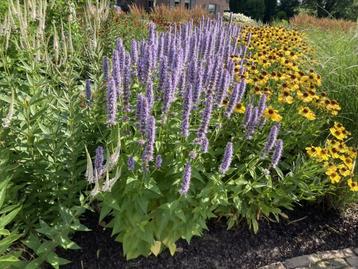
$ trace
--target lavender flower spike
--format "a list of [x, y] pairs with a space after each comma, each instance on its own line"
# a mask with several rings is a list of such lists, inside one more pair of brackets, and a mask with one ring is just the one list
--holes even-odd
[[156, 157], [155, 166], [157, 169], [161, 168], [163, 160], [161, 156], [162, 155], [157, 155]]
[[258, 106], [258, 118], [261, 118], [263, 114], [265, 109], [266, 109], [266, 101], [267, 99], [265, 94], [261, 96]]
[[180, 191], [179, 191], [181, 195], [186, 195], [188, 192], [190, 187], [191, 175], [191, 166], [189, 162], [185, 164], [184, 172], [182, 184]]
[[146, 128], [147, 141], [144, 158], [145, 158], [144, 162], [147, 163], [150, 161], [152, 161], [154, 157], [154, 146], [155, 142], [156, 130], [155, 120], [154, 116], [150, 116], [149, 118], [148, 116], [148, 120]]
[[226, 146], [224, 156], [221, 164], [219, 168], [219, 172], [222, 174], [225, 174], [229, 168], [231, 164], [233, 156], [233, 146], [232, 142], [228, 142]]
[[272, 149], [274, 146], [275, 145], [278, 133], [278, 129], [277, 125], [273, 125], [271, 129], [269, 134], [267, 138], [265, 146], [263, 150], [263, 156], [267, 155]]
[[90, 105], [92, 96], [91, 91], [91, 83], [90, 79], [86, 79], [85, 85], [85, 89], [86, 101], [88, 105], [89, 103]]
[[146, 97], [148, 102], [149, 110], [151, 110], [153, 106], [154, 102], [153, 87], [153, 83], [151, 79], [152, 78], [148, 78], [146, 89]]
[[98, 146], [96, 150], [96, 152], [94, 164], [95, 180], [97, 180], [103, 175], [104, 169], [104, 149], [102, 146]]
[[116, 123], [117, 103], [117, 91], [115, 85], [114, 79], [113, 78], [109, 78], [107, 92], [107, 121], [110, 126], [112, 126]]
[[127, 163], [128, 169], [129, 171], [133, 171], [135, 168], [135, 161], [133, 157], [131, 155], [128, 159]]
[[247, 106], [245, 111], [244, 120], [244, 127], [246, 127], [251, 119], [252, 117], [253, 110], [253, 106], [250, 104], [248, 105]]
[[184, 137], [188, 137], [189, 135], [189, 126], [190, 116], [192, 108], [192, 85], [189, 85], [185, 94], [183, 109], [183, 116], [181, 130], [182, 134]]
[[225, 113], [225, 116], [228, 118], [230, 118], [233, 111], [237, 102], [238, 96], [239, 94], [240, 84], [237, 84], [234, 88], [228, 105], [227, 109]]
[[275, 148], [273, 154], [271, 163], [273, 168], [276, 168], [282, 156], [283, 146], [283, 141], [280, 139], [279, 138], [276, 142]]

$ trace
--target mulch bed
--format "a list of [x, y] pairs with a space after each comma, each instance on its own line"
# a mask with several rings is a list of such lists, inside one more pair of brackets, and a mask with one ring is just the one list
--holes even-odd
[[178, 241], [177, 246], [181, 251], [172, 257], [167, 250], [157, 257], [142, 257], [134, 260], [126, 261], [122, 254], [121, 244], [114, 241], [110, 235], [111, 231], [98, 225], [98, 216], [92, 213], [84, 215], [83, 223], [93, 231], [89, 232], [79, 232], [75, 234], [73, 240], [83, 248], [80, 250], [72, 251], [58, 251], [59, 255], [72, 261], [72, 263], [62, 267], [68, 269], [110, 269], [139, 268], [147, 269], [174, 268], [206, 269], [215, 268], [225, 269], [230, 268], [255, 268], [293, 257], [321, 251], [339, 249], [350, 247], [358, 247], [358, 203], [347, 209], [343, 214], [333, 211], [322, 211], [322, 208], [307, 206], [298, 208], [293, 212], [288, 212], [290, 220], [283, 220], [279, 223], [269, 223], [261, 220], [259, 234], [253, 234], [244, 224], [231, 230], [227, 230], [225, 220], [214, 220], [209, 223], [209, 230], [201, 237], [195, 237], [189, 245], [184, 241]]

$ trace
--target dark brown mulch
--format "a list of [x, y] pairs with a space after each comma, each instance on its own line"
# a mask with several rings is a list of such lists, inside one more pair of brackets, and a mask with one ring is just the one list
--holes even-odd
[[204, 269], [217, 268], [223, 269], [230, 268], [255, 268], [278, 261], [293, 257], [316, 252], [351, 247], [358, 247], [358, 205], [350, 207], [343, 215], [333, 211], [323, 212], [321, 208], [309, 206], [298, 208], [289, 214], [289, 220], [283, 220], [279, 223], [268, 223], [261, 220], [259, 233], [255, 235], [244, 225], [228, 231], [224, 221], [211, 221], [208, 226], [209, 230], [201, 237], [195, 237], [189, 245], [184, 241], [177, 242], [178, 248], [183, 250], [174, 256], [170, 256], [169, 252], [165, 251], [158, 257], [151, 256], [146, 258], [142, 257], [128, 262], [123, 258], [121, 246], [111, 238], [110, 232], [97, 224], [98, 216], [91, 213], [86, 215], [83, 223], [93, 230], [89, 232], [80, 232], [74, 235], [74, 239], [83, 249], [75, 251], [59, 252], [62, 257], [72, 260], [72, 263], [61, 268], [70, 269], [108, 269], [141, 268], [145, 269], [176, 268]]

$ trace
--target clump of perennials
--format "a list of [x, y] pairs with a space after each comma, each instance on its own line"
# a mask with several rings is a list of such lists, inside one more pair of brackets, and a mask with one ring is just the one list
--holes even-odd
[[312, 158], [318, 162], [322, 163], [325, 173], [332, 184], [347, 184], [351, 191], [358, 192], [358, 184], [357, 179], [354, 179], [354, 174], [355, 162], [357, 155], [357, 150], [352, 147], [348, 146], [345, 141], [350, 134], [341, 123], [335, 122], [334, 125], [330, 129], [330, 133], [331, 137], [327, 139], [324, 147], [315, 146], [311, 146], [306, 148], [307, 154]]
[[[171, 28], [168, 32], [157, 33], [154, 23], [149, 25], [149, 37], [143, 41], [132, 40], [130, 51], [125, 50], [122, 40], [118, 39], [110, 61], [106, 56], [103, 61], [104, 78], [107, 89], [106, 98], [107, 122], [108, 128], [121, 130], [121, 142], [125, 147], [117, 146], [106, 159], [101, 145], [97, 148], [94, 166], [88, 157], [87, 178], [90, 183], [95, 183], [94, 195], [101, 191], [109, 191], [116, 182], [118, 175], [110, 179], [109, 172], [119, 163], [127, 163], [127, 173], [140, 173], [144, 175], [150, 175], [152, 171], [169, 167], [178, 162], [182, 163], [183, 178], [179, 193], [183, 195], [188, 194], [193, 163], [203, 154], [208, 153], [213, 142], [211, 133], [226, 122], [241, 119], [246, 139], [251, 140], [259, 133], [266, 122], [263, 117], [267, 114], [267, 98], [264, 93], [256, 104], [253, 97], [244, 110], [243, 99], [249, 95], [246, 91], [247, 80], [243, 75], [245, 71], [246, 57], [251, 39], [251, 35], [244, 36], [241, 28], [234, 24], [227, 24], [220, 20], [203, 19], [196, 28], [192, 22]], [[265, 147], [258, 155], [272, 158], [269, 168], [278, 166], [283, 150], [283, 141], [277, 138], [280, 125], [275, 125], [268, 136]], [[235, 130], [218, 129], [223, 132], [232, 132], [231, 137], [227, 142], [222, 161], [217, 170], [219, 174], [225, 175], [229, 168], [235, 155], [235, 145], [236, 135]], [[173, 149], [170, 145], [176, 145], [176, 155], [171, 155], [173, 159], [165, 159]], [[232, 55], [238, 55], [242, 60], [239, 65], [235, 65]], [[238, 70], [242, 77], [238, 80], [234, 80]], [[236, 42], [239, 35], [244, 38], [240, 44]], [[89, 110], [92, 100], [88, 100]], [[92, 97], [89, 91], [85, 96]]]

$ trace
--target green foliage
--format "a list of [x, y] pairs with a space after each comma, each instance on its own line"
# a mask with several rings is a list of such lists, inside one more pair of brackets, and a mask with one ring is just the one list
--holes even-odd
[[19, 264], [20, 260], [21, 251], [18, 251], [11, 249], [13, 243], [17, 241], [21, 236], [21, 234], [19, 234], [17, 229], [10, 230], [6, 228], [14, 219], [21, 209], [21, 206], [17, 205], [11, 205], [7, 204], [6, 193], [9, 187], [10, 182], [10, 178], [3, 180], [3, 177], [0, 181], [0, 268], [8, 268]]
[[266, 22], [271, 22], [273, 19], [277, 11], [277, 0], [265, 0], [265, 12], [263, 20], [266, 24]]
[[240, 7], [244, 1], [240, 0], [242, 1], [236, 0], [230, 0], [229, 3], [229, 7], [231, 12], [235, 13], [239, 13], [240, 11]]
[[252, 18], [256, 20], [263, 21], [265, 12], [265, 1], [263, 0], [242, 0], [239, 5], [238, 8], [238, 12], [251, 17]]
[[331, 17], [348, 19], [353, 20], [357, 20], [358, 8], [358, 2], [355, 0], [303, 0], [303, 6], [308, 9], [313, 10], [318, 17]]
[[[280, 19], [288, 19], [294, 16], [298, 12], [298, 8], [300, 5], [300, 1], [298, 0], [280, 0], [279, 9], [281, 11], [285, 12], [286, 17]], [[282, 12], [280, 16], [282, 16], [284, 15]]]

